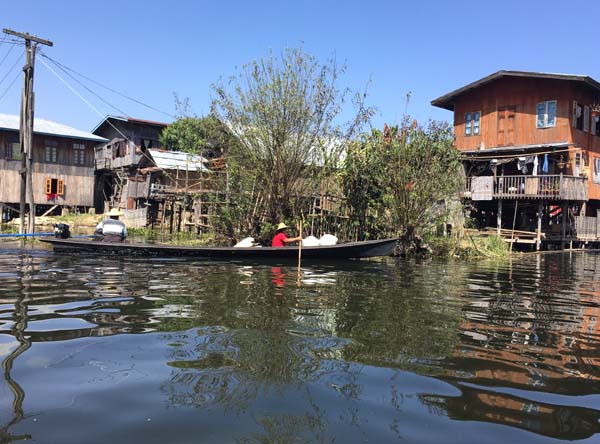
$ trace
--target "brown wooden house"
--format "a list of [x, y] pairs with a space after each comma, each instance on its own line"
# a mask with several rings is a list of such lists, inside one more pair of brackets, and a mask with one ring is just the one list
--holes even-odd
[[574, 240], [600, 240], [597, 214], [600, 208], [600, 83], [587, 76], [514, 71], [499, 71], [433, 100], [431, 104], [454, 112], [455, 145], [461, 151], [466, 175], [464, 198], [471, 202], [472, 214], [482, 227], [494, 226], [501, 235], [509, 228], [512, 240], [535, 243], [539, 249], [543, 242]]
[[95, 147], [96, 193], [96, 210], [104, 211], [111, 207], [121, 208], [125, 214], [124, 219], [129, 226], [141, 227], [158, 224], [162, 226], [168, 224], [171, 230], [175, 229], [180, 230], [185, 226], [198, 228], [208, 226], [208, 213], [203, 195], [217, 193], [213, 180], [214, 174], [225, 170], [224, 166], [220, 165], [221, 157], [215, 159], [215, 151], [209, 149], [202, 155], [197, 155], [160, 149], [159, 139], [162, 131], [169, 124], [125, 117], [108, 116], [92, 131], [96, 134], [110, 140]]
[[[34, 122], [33, 141], [32, 174], [34, 197], [36, 212], [40, 214], [51, 208], [74, 207], [85, 209], [93, 206], [94, 188], [94, 145], [105, 142], [104, 138], [51, 121], [36, 118]], [[21, 150], [19, 143], [19, 116], [14, 115], [0, 114], [0, 188], [0, 205], [2, 209], [2, 220], [6, 221], [18, 215], [18, 209], [20, 198], [20, 186]]]

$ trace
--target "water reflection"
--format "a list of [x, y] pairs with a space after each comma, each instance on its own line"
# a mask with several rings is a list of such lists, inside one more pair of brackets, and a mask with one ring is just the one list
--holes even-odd
[[[366, 262], [302, 267], [299, 286], [294, 266], [58, 255], [43, 251], [0, 250], [0, 330], [4, 377], [13, 399], [0, 431], [1, 443], [32, 436], [25, 412], [42, 410], [39, 398], [59, 397], [50, 385], [42, 388], [33, 382], [40, 371], [26, 363], [42, 357], [61, 388], [71, 396], [102, 400], [104, 407], [125, 414], [112, 390], [117, 382], [135, 398], [150, 391], [153, 397], [138, 405], [150, 418], [164, 415], [163, 406], [189, 419], [175, 433], [190, 433], [199, 418], [182, 412], [195, 411], [223, 425], [219, 439], [243, 443], [292, 442], [344, 442], [408, 440], [458, 442], [473, 421], [488, 428], [497, 443], [518, 430], [521, 441], [528, 442], [531, 433], [557, 439], [583, 439], [599, 433], [599, 374], [600, 253], [530, 255], [509, 263], [388, 263]], [[59, 420], [75, 413], [75, 405], [54, 414]], [[154, 434], [143, 432], [147, 443], [155, 439]], [[80, 382], [67, 385], [75, 373]], [[217, 419], [210, 413], [216, 410], [224, 413]], [[240, 425], [233, 430], [227, 426], [228, 421]]]

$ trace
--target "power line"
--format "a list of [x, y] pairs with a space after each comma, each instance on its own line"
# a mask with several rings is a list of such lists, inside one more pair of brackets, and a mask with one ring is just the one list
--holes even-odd
[[100, 100], [104, 103], [118, 112], [124, 116], [127, 116], [128, 114], [110, 103], [80, 81], [77, 79], [59, 64], [50, 58], [46, 57], [60, 69], [73, 80], [78, 83], [78, 84]]
[[1, 101], [13, 85], [18, 78], [19, 78], [20, 74], [18, 71], [17, 74], [9, 85], [5, 90], [1, 96], [0, 94], [0, 101]]
[[[95, 112], [102, 118], [106, 116], [97, 109], [76, 90], [64, 79], [55, 71], [42, 59], [39, 59], [41, 63], [78, 97]], [[107, 123], [119, 134], [123, 137], [123, 139], [135, 145], [135, 143], [130, 139], [117, 127], [107, 118]], [[142, 156], [154, 163], [154, 159], [149, 156], [147, 152], [142, 151]], [[178, 180], [174, 176], [163, 169], [163, 173], [172, 180]], [[45, 56], [46, 59], [50, 57]]]
[[17, 59], [13, 65], [5, 75], [0, 81], [0, 86], [4, 81], [10, 74], [14, 69], [19, 62], [23, 57], [23, 54], [21, 54]]
[[64, 71], [66, 70], [70, 71], [79, 76], [111, 92], [136, 103], [152, 110], [160, 113], [172, 118], [176, 118], [176, 116], [151, 106], [140, 101], [136, 99], [121, 93], [90, 78], [82, 74], [51, 58], [40, 51], [42, 57], [47, 58]]
[[12, 49], [14, 49], [15, 45], [11, 45], [9, 49], [6, 54], [0, 62], [0, 66], [2, 66], [2, 65], [7, 58], [10, 53], [11, 53]]

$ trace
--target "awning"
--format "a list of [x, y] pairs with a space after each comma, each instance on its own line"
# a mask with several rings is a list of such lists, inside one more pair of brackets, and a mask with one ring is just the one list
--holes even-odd
[[560, 142], [562, 143], [539, 144], [502, 147], [487, 149], [475, 150], [461, 151], [461, 156], [463, 160], [484, 160], [486, 161], [496, 157], [508, 158], [513, 157], [518, 157], [524, 154], [532, 154], [556, 151], [568, 149], [570, 145], [568, 142]]

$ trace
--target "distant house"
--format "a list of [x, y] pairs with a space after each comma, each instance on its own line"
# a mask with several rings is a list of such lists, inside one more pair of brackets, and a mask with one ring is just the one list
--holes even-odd
[[[35, 118], [33, 136], [32, 173], [34, 198], [38, 215], [53, 206], [89, 208], [93, 206], [94, 192], [94, 146], [99, 143], [107, 142], [105, 138], [44, 119]], [[20, 200], [20, 188], [21, 148], [19, 144], [19, 116], [15, 115], [0, 114], [0, 188], [0, 204], [2, 208], [2, 219], [5, 221], [18, 215], [18, 204]]]
[[514, 71], [499, 71], [461, 87], [432, 101], [433, 105], [454, 112], [455, 145], [461, 151], [466, 177], [465, 199], [471, 204], [476, 218], [482, 226], [496, 226], [498, 233], [514, 227], [518, 230], [536, 232], [534, 238], [526, 239], [526, 233], [519, 239], [536, 243], [539, 248], [542, 241], [565, 240], [600, 240], [600, 229], [595, 222], [600, 206], [600, 83], [588, 76]]
[[121, 208], [125, 213], [125, 218], [130, 226], [144, 226], [157, 223], [182, 226], [185, 222], [205, 226], [207, 222], [202, 206], [202, 194], [210, 190], [212, 173], [222, 167], [200, 155], [165, 150], [159, 148], [160, 133], [168, 124], [124, 117], [108, 116], [92, 131], [97, 135], [110, 140], [95, 148], [96, 192], [96, 207], [100, 212], [112, 207]]

